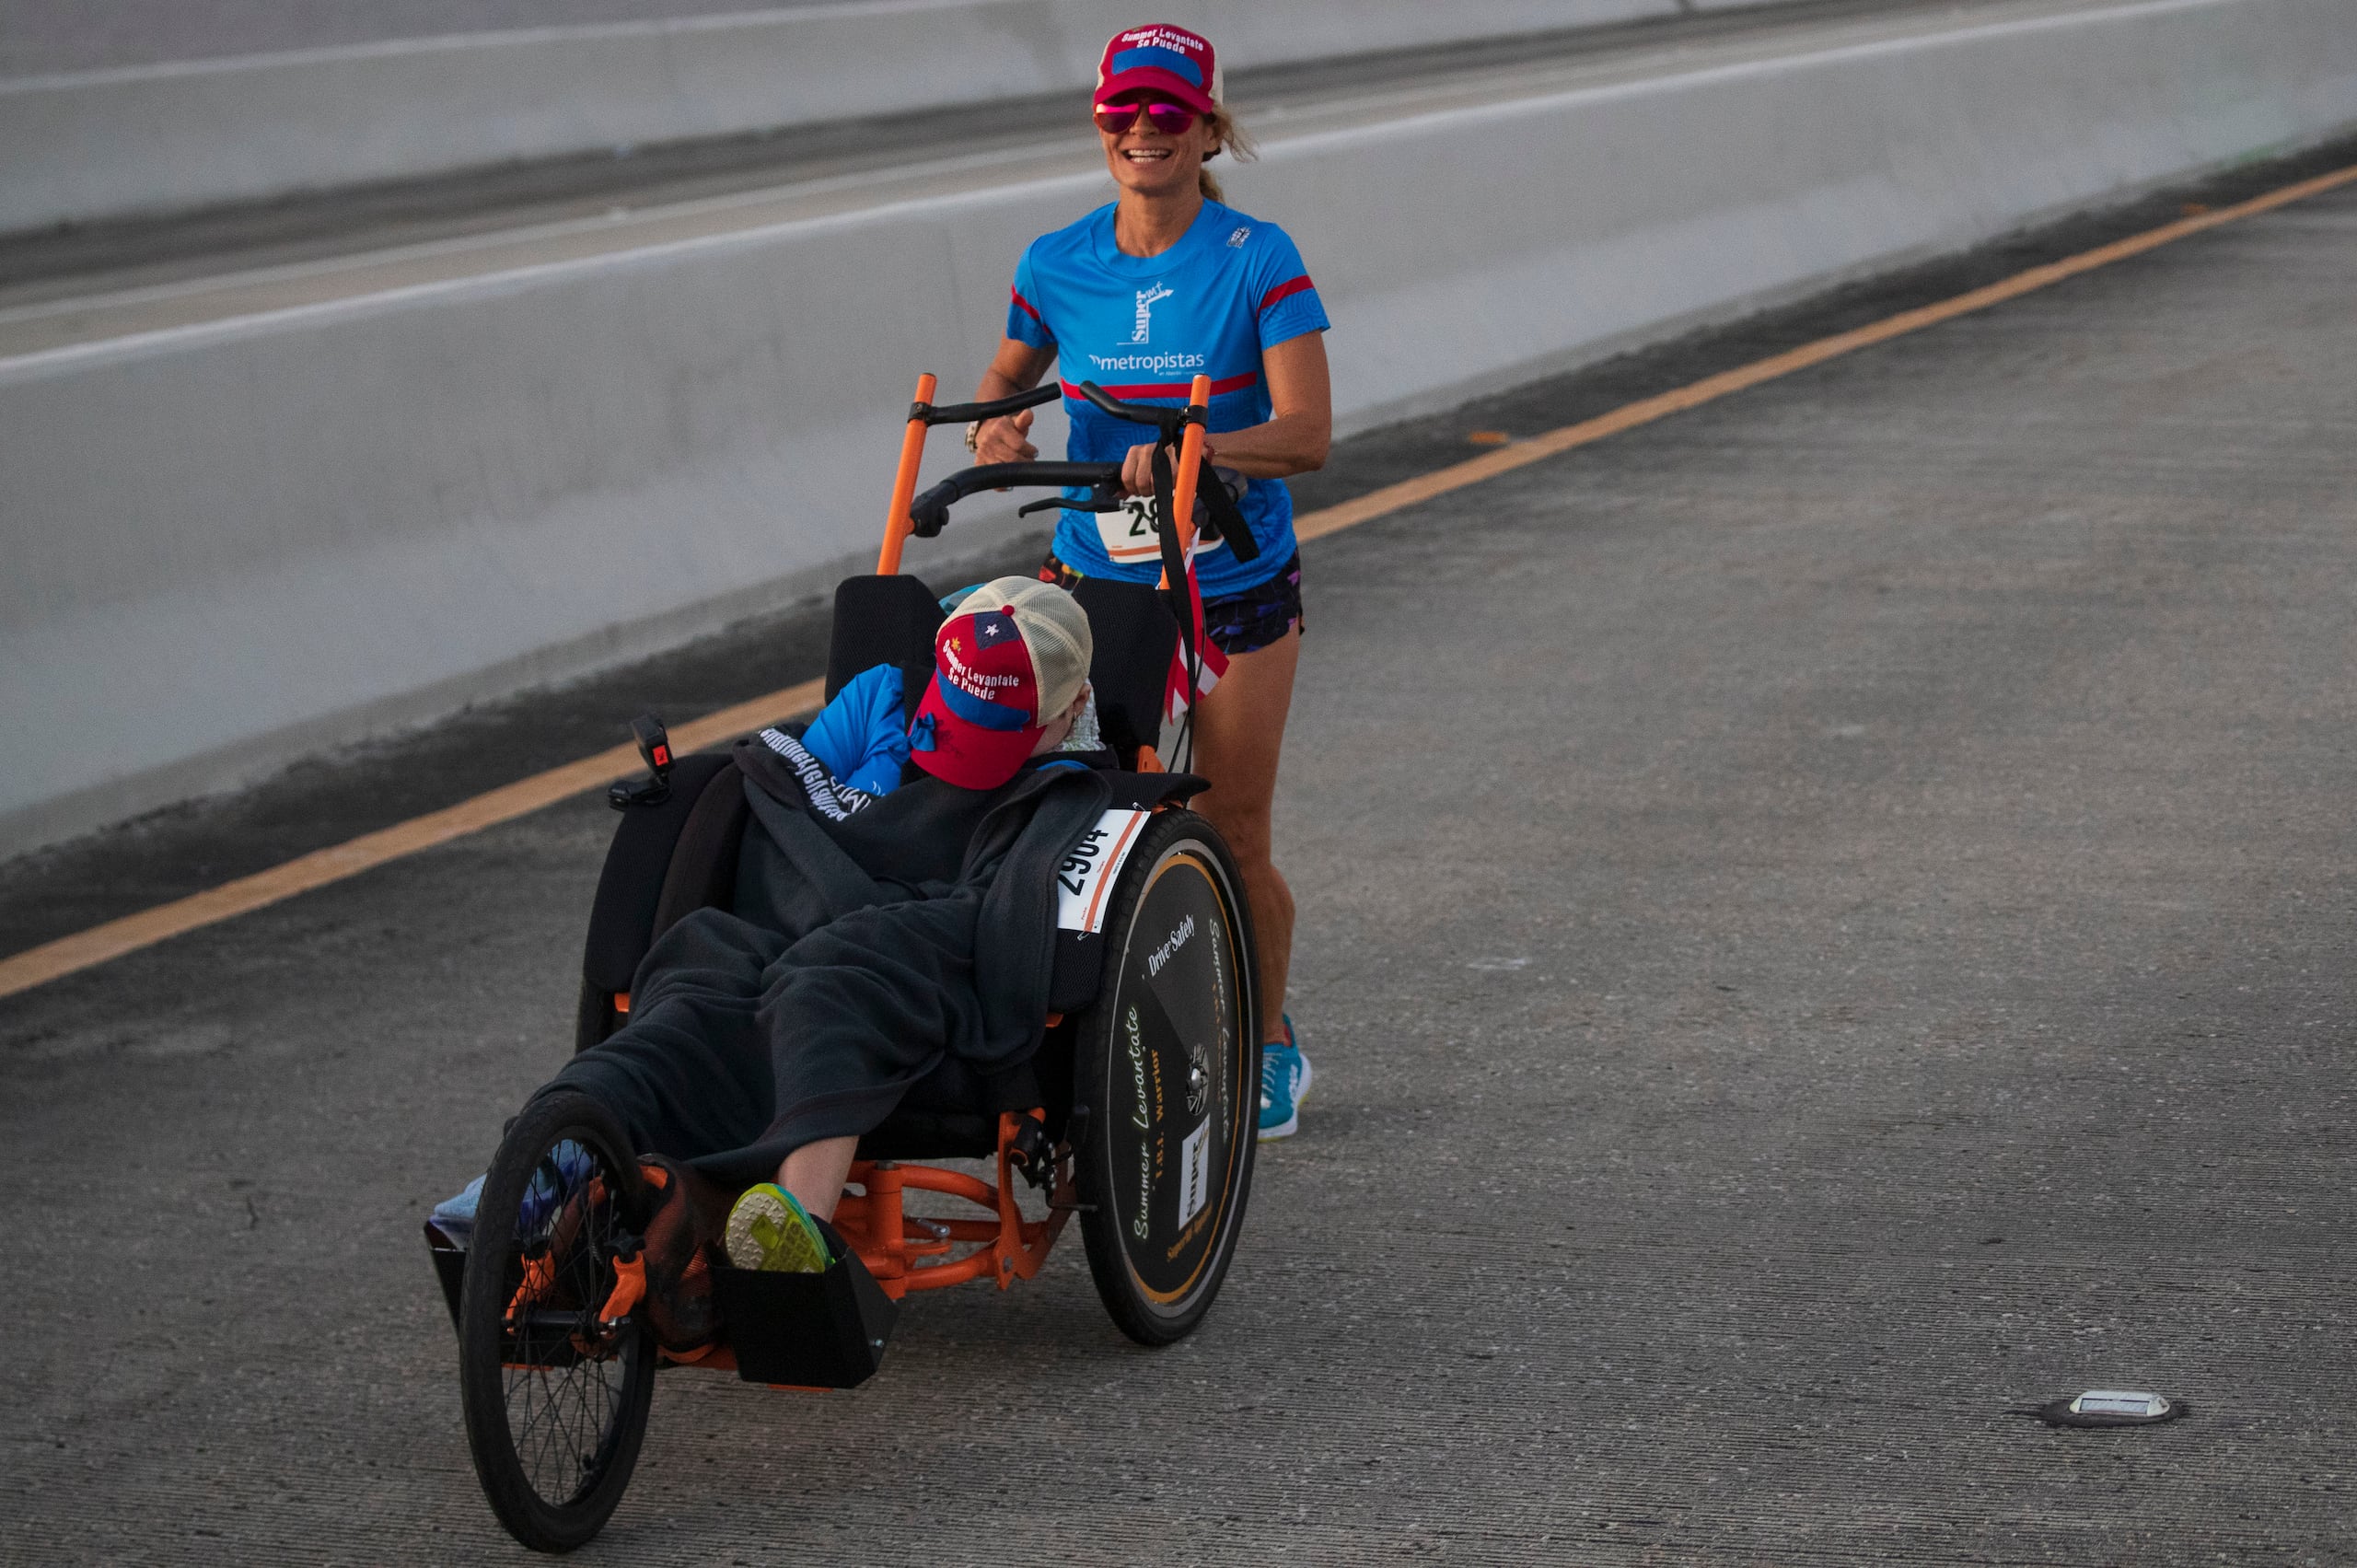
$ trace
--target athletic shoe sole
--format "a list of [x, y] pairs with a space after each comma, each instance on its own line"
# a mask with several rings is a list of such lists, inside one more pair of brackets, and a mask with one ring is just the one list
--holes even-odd
[[742, 1271], [822, 1273], [830, 1263], [826, 1241], [796, 1201], [775, 1185], [766, 1183], [747, 1191], [731, 1209], [723, 1241], [731, 1265]]

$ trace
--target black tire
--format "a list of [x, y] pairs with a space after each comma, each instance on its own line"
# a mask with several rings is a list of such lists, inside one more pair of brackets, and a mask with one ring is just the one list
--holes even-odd
[[1074, 1022], [1076, 1105], [1089, 1111], [1074, 1140], [1074, 1175], [1087, 1255], [1097, 1291], [1117, 1326], [1141, 1345], [1168, 1345], [1190, 1332], [1210, 1308], [1229, 1264], [1248, 1198], [1258, 1127], [1258, 977], [1244, 886], [1230, 852], [1206, 819], [1175, 809], [1151, 819], [1123, 868], [1103, 926], [1107, 947], [1098, 1001]]
[[[654, 1342], [641, 1312], [628, 1315], [616, 1333], [602, 1332], [597, 1320], [614, 1283], [616, 1247], [634, 1244], [644, 1193], [627, 1142], [609, 1114], [585, 1096], [570, 1094], [537, 1099], [511, 1124], [484, 1180], [462, 1285], [459, 1314], [462, 1405], [473, 1463], [487, 1500], [503, 1526], [524, 1546], [549, 1553], [569, 1551], [593, 1539], [617, 1506], [632, 1475], [646, 1426], [656, 1366]], [[546, 1262], [545, 1282], [528, 1313], [511, 1326], [509, 1310], [525, 1283], [527, 1259]]]

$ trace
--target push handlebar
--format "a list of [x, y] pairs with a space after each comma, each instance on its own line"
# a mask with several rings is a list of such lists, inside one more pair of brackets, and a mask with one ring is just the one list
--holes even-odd
[[[877, 572], [888, 576], [899, 570], [902, 543], [909, 533], [931, 539], [943, 530], [951, 505], [981, 491], [1039, 485], [1089, 489], [1088, 500], [1060, 503], [1075, 509], [1104, 513], [1120, 505], [1122, 493], [1120, 464], [1034, 462], [979, 465], [953, 474], [919, 496], [913, 493], [926, 433], [932, 426], [1003, 417], [1054, 401], [1063, 393], [1063, 384], [1055, 381], [1002, 400], [936, 407], [932, 401], [938, 379], [922, 375], [910, 410]], [[1199, 503], [1206, 509], [1208, 528], [1229, 540], [1238, 560], [1256, 559], [1258, 546], [1237, 505], [1237, 493], [1204, 461], [1203, 440], [1210, 381], [1198, 375], [1186, 405], [1174, 408], [1123, 401], [1091, 381], [1073, 389], [1110, 417], [1152, 427], [1157, 432], [1155, 469], [1157, 497], [1167, 489], [1177, 532], [1166, 538], [1166, 578], [1172, 575], [1171, 540], [1176, 540], [1181, 563], [1195, 535], [1194, 514]], [[1025, 513], [1059, 503], [1050, 502], [1025, 506]]]
[[910, 502], [909, 514], [917, 537], [935, 538], [947, 522], [949, 507], [958, 501], [984, 491], [1032, 486], [1048, 486], [1063, 489], [1086, 486], [1093, 492], [1086, 505], [1058, 500], [1048, 505], [1073, 505], [1084, 510], [1109, 511], [1120, 505], [1121, 464], [1105, 462], [1025, 461], [975, 466], [953, 473]]
[[1005, 416], [1055, 401], [1062, 394], [1057, 383], [1051, 382], [1031, 390], [992, 401], [937, 406], [920, 401], [912, 404], [910, 418], [930, 426], [952, 424], [966, 424]]
[[[1103, 462], [1026, 461], [976, 466], [955, 472], [911, 501], [909, 512], [916, 537], [936, 538], [947, 522], [949, 508], [959, 501], [986, 491], [1040, 486], [1067, 490], [1086, 486], [1092, 494], [1085, 502], [1060, 495], [1019, 507], [1017, 516], [1049, 508], [1107, 513], [1123, 505], [1122, 464]], [[1257, 545], [1237, 505], [1246, 481], [1233, 470], [1207, 466], [1197, 489], [1200, 507], [1208, 519], [1210, 537], [1230, 538], [1240, 560], [1257, 559]]]
[[1165, 440], [1176, 442], [1188, 424], [1200, 422], [1202, 411], [1187, 406], [1174, 408], [1128, 402], [1114, 398], [1093, 381], [1084, 381], [1076, 388], [1086, 400], [1110, 416], [1133, 423], [1155, 426]]
[[[971, 423], [1007, 416], [1056, 401], [1063, 395], [1061, 384], [1052, 381], [1029, 390], [990, 401], [937, 406], [921, 399], [911, 405], [910, 419], [928, 426]], [[1166, 436], [1175, 440], [1190, 419], [1187, 407], [1169, 408], [1119, 401], [1092, 381], [1083, 381], [1076, 389], [1086, 400], [1112, 417], [1157, 428]]]

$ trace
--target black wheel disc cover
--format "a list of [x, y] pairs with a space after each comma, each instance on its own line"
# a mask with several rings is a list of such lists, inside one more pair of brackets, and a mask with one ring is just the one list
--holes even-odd
[[1221, 1233], [1225, 1205], [1234, 1192], [1241, 1085], [1234, 1069], [1239, 1020], [1237, 933], [1228, 923], [1210, 865], [1183, 850], [1162, 861], [1142, 900], [1119, 970], [1112, 1069], [1109, 1084], [1109, 1193], [1123, 1249], [1141, 1293], [1157, 1304], [1179, 1303], [1194, 1288]]

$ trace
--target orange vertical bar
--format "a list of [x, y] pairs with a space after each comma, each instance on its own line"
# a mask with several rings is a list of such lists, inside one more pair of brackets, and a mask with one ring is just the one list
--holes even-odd
[[[1184, 426], [1173, 487], [1173, 506], [1182, 558], [1190, 551], [1194, 537], [1193, 511], [1205, 435], [1204, 424], [1196, 422]], [[1191, 408], [1207, 411], [1211, 378], [1204, 374], [1193, 377], [1189, 401]], [[1165, 589], [1171, 587], [1166, 569], [1161, 586]]]
[[896, 1279], [907, 1273], [910, 1261], [906, 1245], [902, 1179], [898, 1166], [892, 1162], [876, 1162], [864, 1178], [868, 1198], [866, 1212], [869, 1242], [875, 1255], [863, 1254], [863, 1260], [879, 1279], [888, 1275]]
[[[905, 540], [913, 528], [909, 515], [929, 426], [921, 419], [912, 417], [906, 427], [883, 544], [878, 557], [877, 575], [889, 575], [898, 574]], [[932, 404], [937, 389], [937, 378], [929, 372], [919, 377], [914, 401], [918, 404]]]

